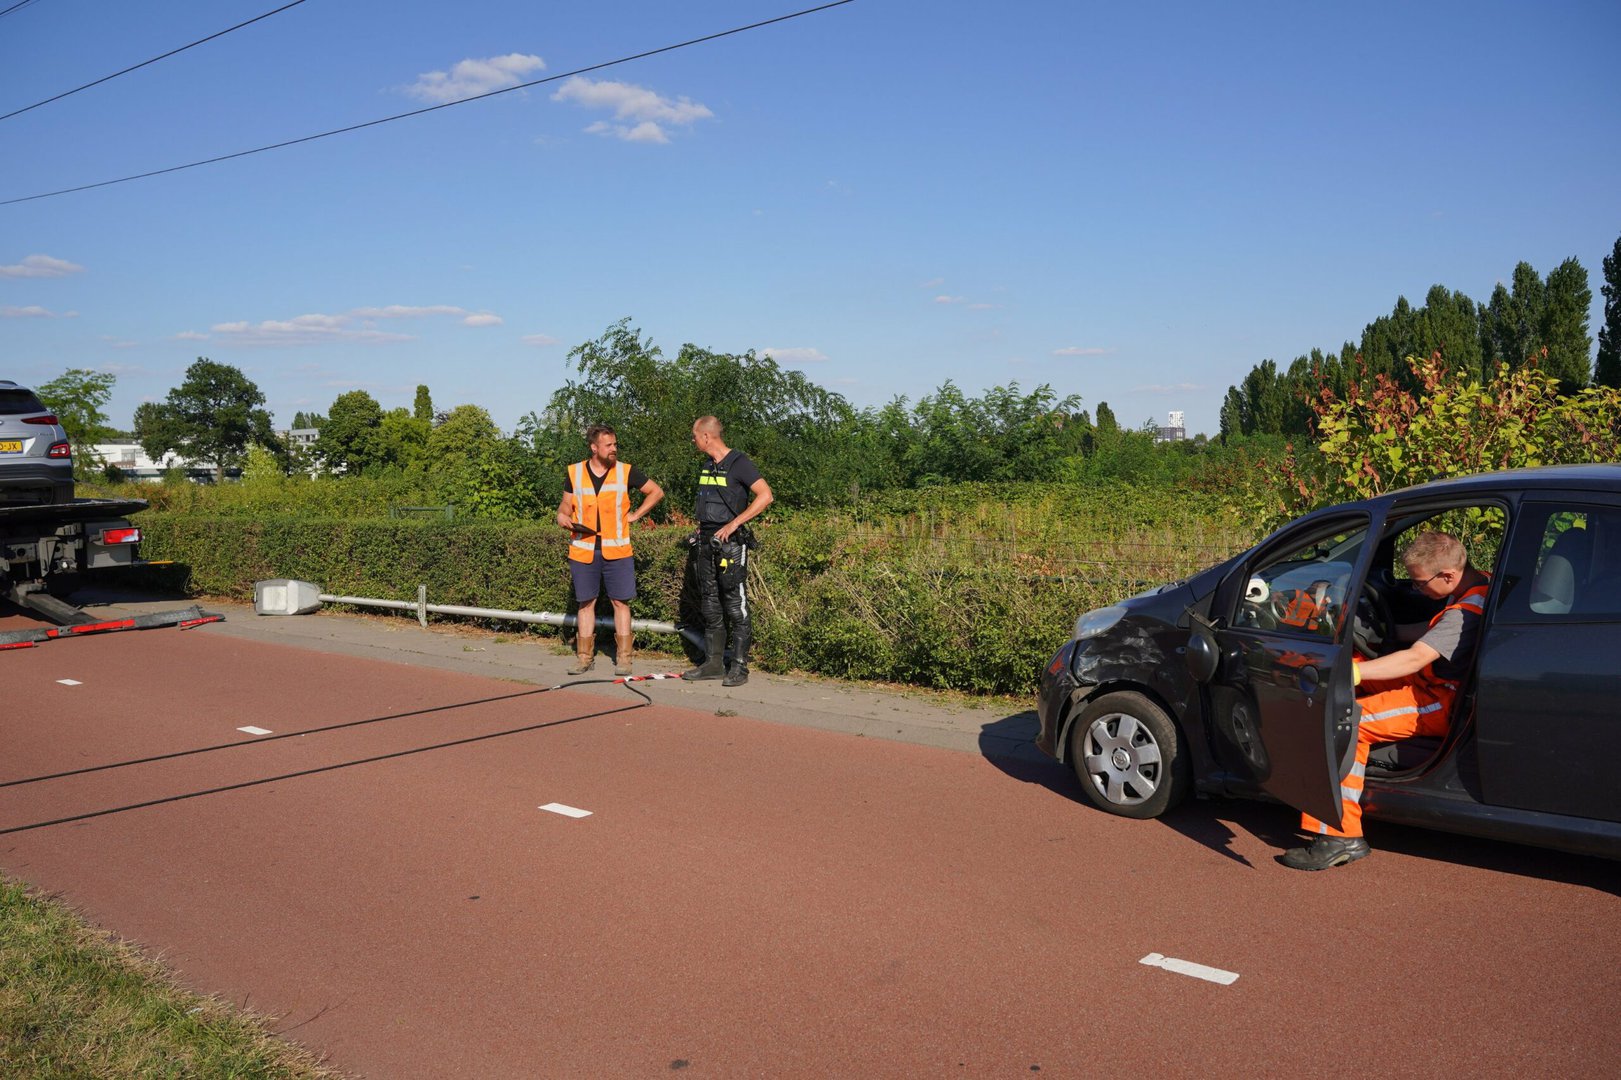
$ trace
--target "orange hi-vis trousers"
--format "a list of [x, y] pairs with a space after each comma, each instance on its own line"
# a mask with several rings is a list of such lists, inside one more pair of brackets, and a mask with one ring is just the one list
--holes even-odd
[[1341, 781], [1342, 821], [1338, 830], [1309, 815], [1302, 815], [1302, 829], [1311, 833], [1340, 837], [1359, 837], [1363, 835], [1361, 801], [1369, 752], [1374, 744], [1395, 741], [1416, 736], [1444, 736], [1448, 730], [1451, 708], [1457, 691], [1454, 684], [1428, 678], [1422, 674], [1413, 681], [1389, 680], [1377, 683], [1365, 682], [1362, 689], [1374, 691], [1356, 699], [1361, 709], [1354, 764], [1349, 774]]

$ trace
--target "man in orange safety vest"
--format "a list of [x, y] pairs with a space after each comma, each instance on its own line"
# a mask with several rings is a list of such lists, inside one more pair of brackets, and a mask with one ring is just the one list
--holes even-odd
[[[596, 423], [585, 432], [591, 456], [568, 467], [556, 520], [560, 527], [570, 531], [569, 564], [577, 606], [577, 664], [568, 674], [585, 674], [594, 664], [597, 598], [605, 586], [612, 603], [616, 641], [615, 674], [631, 675], [632, 639], [630, 601], [636, 597], [635, 566], [629, 527], [649, 512], [663, 497], [663, 490], [637, 468], [618, 459], [616, 433], [611, 426]], [[644, 497], [637, 509], [631, 509], [630, 491], [640, 491]]]
[[1488, 575], [1470, 566], [1463, 543], [1448, 533], [1433, 531], [1421, 534], [1401, 553], [1409, 579], [1418, 592], [1431, 599], [1447, 601], [1422, 637], [1406, 649], [1373, 659], [1357, 658], [1352, 667], [1360, 714], [1354, 766], [1341, 782], [1342, 818], [1339, 829], [1303, 814], [1302, 829], [1315, 836], [1307, 846], [1286, 851], [1280, 861], [1294, 869], [1317, 870], [1343, 865], [1371, 854], [1361, 827], [1361, 801], [1369, 752], [1374, 744], [1421, 736], [1445, 736], [1460, 683], [1469, 675], [1490, 584]]

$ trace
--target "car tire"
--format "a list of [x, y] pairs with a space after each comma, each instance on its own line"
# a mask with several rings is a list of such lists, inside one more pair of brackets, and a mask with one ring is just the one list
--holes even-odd
[[1191, 783], [1191, 768], [1178, 728], [1160, 707], [1145, 695], [1134, 691], [1112, 692], [1089, 702], [1070, 727], [1069, 758], [1087, 801], [1099, 809], [1121, 816], [1142, 819], [1158, 817], [1183, 799]]

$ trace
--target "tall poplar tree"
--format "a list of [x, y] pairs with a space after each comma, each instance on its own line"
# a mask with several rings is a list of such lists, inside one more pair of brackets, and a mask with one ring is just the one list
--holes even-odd
[[1600, 289], [1604, 299], [1604, 321], [1598, 332], [1598, 351], [1594, 382], [1599, 385], [1621, 388], [1621, 238], [1618, 238], [1610, 255], [1603, 259], [1603, 284]]
[[1543, 291], [1543, 300], [1539, 316], [1539, 335], [1541, 346], [1548, 353], [1542, 367], [1546, 373], [1559, 379], [1561, 392], [1569, 394], [1586, 387], [1590, 382], [1592, 338], [1589, 333], [1589, 314], [1592, 297], [1585, 268], [1573, 257], [1567, 259], [1548, 275]]

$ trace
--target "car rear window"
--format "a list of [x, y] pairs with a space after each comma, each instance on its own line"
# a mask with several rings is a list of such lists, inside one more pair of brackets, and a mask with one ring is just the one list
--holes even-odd
[[14, 415], [47, 412], [38, 397], [30, 391], [18, 389], [0, 389], [0, 415]]

